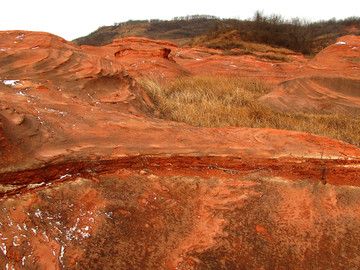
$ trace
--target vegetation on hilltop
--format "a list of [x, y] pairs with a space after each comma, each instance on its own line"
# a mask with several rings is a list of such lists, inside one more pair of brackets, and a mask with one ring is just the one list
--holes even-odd
[[87, 45], [100, 46], [113, 43], [113, 39], [131, 36], [144, 37], [152, 39], [168, 40], [176, 43], [180, 45], [199, 45], [213, 48], [232, 49], [241, 47], [240, 41], [259, 43], [285, 48], [305, 54], [313, 54], [334, 42], [340, 36], [350, 34], [360, 35], [360, 17], [352, 17], [341, 20], [331, 19], [326, 21], [310, 22], [297, 18], [287, 20], [279, 15], [273, 15], [267, 16], [260, 12], [256, 12], [253, 18], [248, 20], [226, 19], [221, 19], [214, 16], [206, 15], [196, 15], [180, 17], [176, 17], [172, 20], [166, 21], [156, 19], [150, 20], [132, 20], [120, 23], [116, 23], [111, 26], [103, 26], [87, 36], [74, 40], [78, 45]]
[[[253, 20], [234, 20], [218, 21], [213, 28], [206, 33], [193, 39], [188, 45], [198, 45], [221, 49], [230, 49], [239, 48], [239, 42], [245, 41], [266, 44], [272, 46], [286, 48], [293, 51], [309, 55], [315, 53], [334, 42], [339, 37], [350, 33], [360, 35], [360, 17], [353, 17], [342, 20], [333, 19], [326, 21], [321, 21], [313, 23], [297, 18], [287, 20], [279, 15], [264, 16], [261, 12], [256, 12], [254, 16]], [[348, 27], [353, 25], [358, 26], [353, 29], [348, 29]]]
[[74, 42], [79, 45], [86, 45], [101, 46], [111, 44], [114, 39], [130, 36], [143, 37], [155, 40], [166, 40], [174, 42], [180, 45], [191, 40], [193, 38], [203, 34], [213, 27], [220, 20], [214, 16], [204, 15], [192, 15], [194, 16], [177, 17], [169, 21], [165, 21], [156, 19], [150, 20], [131, 20], [126, 22], [116, 23], [111, 26], [103, 26], [98, 28], [98, 29], [87, 36], [76, 39]]

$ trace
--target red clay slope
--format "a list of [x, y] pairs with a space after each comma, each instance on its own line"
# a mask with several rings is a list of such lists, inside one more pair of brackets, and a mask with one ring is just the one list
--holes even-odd
[[[305, 133], [274, 130], [242, 128], [196, 128], [188, 125], [152, 118], [152, 103], [128, 73], [136, 74], [136, 68], [142, 72], [156, 72], [159, 77], [165, 71], [175, 75], [179, 72], [187, 73], [166, 48], [177, 50], [172, 44], [140, 39], [129, 39], [99, 48], [86, 46], [82, 48], [53, 35], [35, 32], [14, 31], [0, 33], [0, 260], [1, 268], [55, 269], [254, 269], [275, 267], [280, 269], [329, 268], [347, 269], [359, 267], [358, 244], [360, 237], [359, 201], [360, 171], [360, 149], [348, 144]], [[147, 68], [135, 67], [135, 60], [147, 62]]]
[[282, 82], [278, 89], [261, 98], [263, 102], [273, 107], [288, 111], [313, 112], [325, 112], [349, 114], [355, 116], [360, 116], [360, 36], [345, 36], [338, 39], [336, 43], [324, 49], [303, 68], [294, 74], [297, 78]]
[[[43, 33], [3, 32], [1, 42], [2, 50], [0, 55], [1, 73], [1, 124], [3, 149], [1, 165], [2, 171], [10, 171], [20, 168], [36, 168], [54, 161], [59, 162], [97, 157], [108, 159], [116, 158], [125, 155], [169, 155], [235, 155], [268, 158], [276, 158], [284, 156], [304, 157], [317, 157], [321, 155], [334, 158], [339, 156], [339, 152], [346, 148], [346, 155], [356, 156], [359, 149], [342, 143], [302, 133], [260, 129], [256, 130], [245, 128], [203, 129], [195, 128], [185, 124], [169, 122], [147, 117], [151, 115], [151, 103], [143, 92], [126, 73], [117, 57], [119, 52], [124, 51], [122, 46], [111, 45], [101, 49], [85, 47], [85, 52], [80, 48], [55, 36]], [[157, 49], [154, 57], [165, 58]], [[108, 52], [104, 57], [100, 57], [104, 52]]]

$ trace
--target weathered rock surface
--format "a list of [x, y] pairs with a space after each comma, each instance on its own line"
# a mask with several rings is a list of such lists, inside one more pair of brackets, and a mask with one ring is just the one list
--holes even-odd
[[[308, 61], [302, 55], [296, 54], [283, 54], [288, 61], [272, 60], [269, 59], [274, 52], [248, 54], [240, 55], [223, 55], [221, 50], [210, 49], [201, 47], [187, 48], [180, 48], [176, 45], [170, 42], [160, 41], [155, 41], [144, 38], [138, 38], [131, 37], [114, 40], [113, 44], [102, 47], [104, 51], [111, 51], [121, 62], [129, 73], [135, 76], [141, 76], [170, 77], [182, 75], [208, 75], [227, 76], [236, 75], [246, 77], [254, 77], [263, 79], [271, 83], [276, 84], [291, 77], [292, 72]], [[86, 45], [81, 47], [88, 48]]]
[[326, 48], [316, 56], [305, 66], [293, 74], [296, 78], [282, 82], [277, 90], [272, 92], [266, 96], [262, 97], [262, 101], [271, 106], [284, 110], [292, 111], [340, 113], [360, 116], [360, 36], [345, 36], [338, 39], [336, 43]]
[[[111, 122], [116, 122], [116, 116], [121, 112], [134, 115], [149, 115], [152, 105], [145, 93], [135, 85], [135, 81], [127, 75], [121, 64], [90, 53], [85, 53], [75, 45], [55, 36], [44, 33], [12, 32], [2, 32], [0, 44], [1, 49], [0, 53], [1, 121], [2, 145], [9, 150], [3, 152], [0, 167], [6, 170], [10, 169], [9, 165], [27, 167], [34, 163], [42, 163], [41, 159], [47, 160], [56, 156], [61, 156], [77, 150], [98, 147], [91, 142], [91, 137], [101, 138], [101, 132], [107, 133], [99, 126], [106, 126], [111, 129]], [[107, 121], [101, 111], [105, 113]]]
[[[76, 46], [58, 37], [44, 33], [15, 31], [0, 33], [0, 213], [0, 265], [6, 269], [250, 269], [270, 268], [283, 269], [355, 269], [359, 267], [358, 245], [360, 236], [360, 217], [358, 211], [360, 204], [360, 149], [348, 144], [305, 133], [274, 130], [242, 128], [197, 128], [187, 125], [153, 118], [151, 101], [128, 74], [165, 76], [196, 73], [198, 62], [198, 49], [190, 49], [177, 55], [181, 49], [169, 43], [136, 38], [123, 39], [105, 47]], [[270, 65], [270, 77], [282, 69]], [[260, 69], [253, 74], [263, 74], [264, 70]]]

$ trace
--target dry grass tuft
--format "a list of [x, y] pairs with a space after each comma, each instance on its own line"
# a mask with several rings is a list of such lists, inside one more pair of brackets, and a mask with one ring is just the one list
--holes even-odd
[[153, 102], [159, 112], [159, 117], [175, 121], [187, 123], [194, 126], [203, 127], [223, 127], [228, 126], [262, 128], [302, 131], [348, 142], [356, 146], [360, 146], [360, 119], [355, 119], [348, 116], [338, 115], [287, 113], [274, 110], [257, 102], [258, 98], [270, 92], [272, 88], [265, 84], [255, 79], [246, 79], [239, 77], [184, 77], [165, 82], [152, 78], [138, 79], [139, 84], [142, 86]]
[[223, 33], [219, 33], [215, 36], [210, 36], [205, 35], [198, 37], [194, 38], [191, 43], [188, 44], [191, 46], [201, 46], [210, 48], [215, 49], [220, 49], [224, 51], [218, 54], [225, 55], [241, 55], [248, 54], [253, 55], [257, 57], [262, 58], [273, 60], [284, 61], [288, 62], [292, 60], [286, 55], [295, 54], [295, 52], [291, 50], [284, 48], [273, 47], [269, 45], [265, 44], [250, 42], [243, 41], [238, 34], [236, 30]]

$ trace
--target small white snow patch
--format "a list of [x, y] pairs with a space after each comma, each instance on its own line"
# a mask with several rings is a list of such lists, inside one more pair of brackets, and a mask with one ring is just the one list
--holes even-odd
[[62, 264], [60, 265], [63, 265], [63, 261], [62, 261], [64, 254], [65, 248], [66, 247], [62, 246], [61, 247], [60, 253], [58, 258], [60, 263]]
[[47, 242], [49, 242], [49, 239], [47, 235], [46, 236], [46, 232], [43, 232], [44, 237], [46, 238]]
[[15, 236], [13, 240], [13, 244], [12, 242], [13, 246], [20, 246], [20, 243], [16, 243], [17, 239], [18, 241], [18, 236]]
[[60, 180], [66, 177], [70, 177], [73, 175], [69, 174], [65, 174], [65, 175], [60, 176], [59, 180]]
[[42, 219], [42, 214], [40, 210], [41, 209], [37, 209], [37, 210], [34, 214], [36, 217]]
[[6, 243], [1, 243], [0, 248], [6, 257], [7, 253], [7, 248], [5, 244]]
[[[90, 233], [86, 231], [84, 227], [83, 229], [80, 229], [76, 231], [80, 234], [82, 234], [80, 235], [84, 238], [86, 238], [90, 237]], [[85, 231], [86, 232], [83, 231], [84, 229]]]
[[23, 34], [21, 34], [17, 36], [16, 39], [23, 39], [25, 35]]
[[25, 263], [26, 257], [25, 255], [22, 259], [22, 266], [25, 266]]
[[2, 80], [3, 84], [13, 86], [17, 84], [18, 84], [19, 80], [3, 80], [3, 82]]
[[22, 96], [26, 96], [26, 94], [24, 92], [20, 91], [15, 94], [17, 94]]
[[64, 112], [57, 110], [49, 108], [47, 108], [45, 107], [44, 109], [50, 112], [53, 112], [58, 113], [64, 115], [68, 113], [66, 112]]
[[346, 45], [347, 43], [343, 41], [340, 41], [334, 44], [338, 45]]
[[107, 213], [104, 214], [109, 218], [112, 219], [112, 214], [114, 213], [111, 212], [109, 212]]
[[44, 182], [36, 184], [30, 184], [26, 187], [29, 189], [31, 189], [39, 187], [44, 185], [46, 183]]

